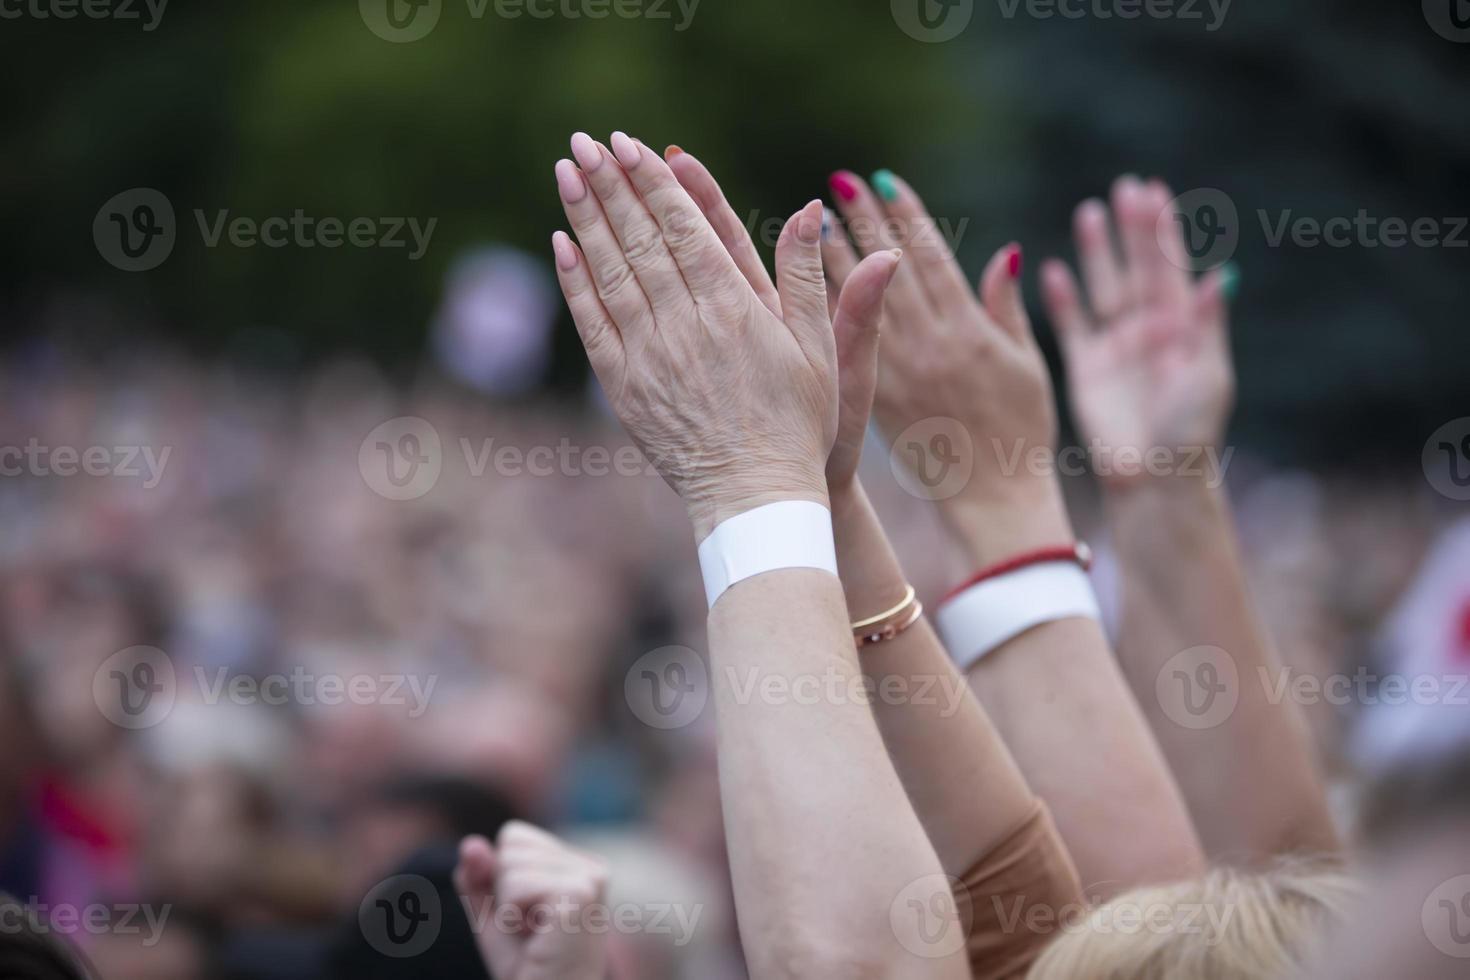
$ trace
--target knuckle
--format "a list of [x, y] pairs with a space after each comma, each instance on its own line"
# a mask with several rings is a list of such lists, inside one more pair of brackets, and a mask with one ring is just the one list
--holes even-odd
[[630, 266], [622, 262], [605, 264], [596, 269], [595, 278], [597, 291], [604, 301], [611, 303], [627, 296], [630, 289], [636, 288], [636, 279]]
[[660, 263], [666, 250], [663, 237], [659, 233], [657, 227], [648, 222], [639, 222], [628, 230], [624, 245], [624, 253], [630, 266], [637, 268], [646, 268]]

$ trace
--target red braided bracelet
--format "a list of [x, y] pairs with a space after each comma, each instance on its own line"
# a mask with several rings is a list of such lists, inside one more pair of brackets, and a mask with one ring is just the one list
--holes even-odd
[[941, 600], [941, 604], [948, 602], [969, 589], [985, 581], [1005, 575], [1033, 565], [1056, 562], [1075, 562], [1085, 571], [1091, 568], [1093, 561], [1093, 552], [1084, 542], [1078, 542], [1073, 545], [1043, 548], [1024, 553], [983, 569], [953, 589]]

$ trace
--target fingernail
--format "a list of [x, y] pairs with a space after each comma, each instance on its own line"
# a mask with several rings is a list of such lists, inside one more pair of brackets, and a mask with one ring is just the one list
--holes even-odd
[[637, 145], [624, 133], [620, 131], [612, 133], [611, 146], [618, 160], [626, 170], [635, 169], [641, 160], [641, 154]]
[[821, 231], [821, 223], [820, 212], [813, 208], [814, 204], [821, 206], [819, 201], [813, 201], [803, 208], [798, 217], [796, 229], [798, 239], [804, 243], [809, 244], [817, 243], [820, 239]]
[[1225, 264], [1221, 269], [1221, 291], [1227, 302], [1233, 302], [1238, 294], [1241, 275], [1238, 265], [1232, 261]]
[[576, 267], [577, 263], [576, 252], [568, 235], [562, 231], [558, 231], [553, 234], [552, 244], [558, 267], [564, 271], [570, 271]]
[[845, 171], [840, 171], [831, 175], [829, 179], [829, 186], [842, 202], [852, 202], [858, 195], [858, 186], [852, 173]]
[[671, 144], [665, 150], [665, 159], [671, 159], [676, 156], [683, 154], [685, 151], [677, 145]]
[[882, 169], [872, 174], [872, 185], [883, 200], [887, 202], [895, 201], [898, 197], [899, 191], [895, 176], [890, 170]]
[[888, 281], [891, 282], [901, 262], [903, 255], [903, 250], [899, 248], [890, 249], [890, 254], [894, 256], [894, 261], [891, 265], [888, 275]]
[[601, 149], [591, 137], [584, 133], [578, 131], [571, 139], [571, 150], [578, 164], [585, 173], [595, 172], [602, 164], [603, 156]]
[[560, 195], [565, 203], [572, 204], [578, 203], [585, 197], [587, 189], [585, 182], [581, 174], [571, 160], [561, 159], [555, 166], [555, 174]]
[[829, 208], [824, 207], [822, 214], [821, 236], [823, 241], [830, 241], [833, 224], [833, 215]]
[[1019, 279], [1020, 277], [1023, 265], [1023, 252], [1021, 246], [1018, 244], [1013, 246], [1013, 250], [1010, 255], [1008, 261], [1008, 267], [1010, 276], [1014, 279]]

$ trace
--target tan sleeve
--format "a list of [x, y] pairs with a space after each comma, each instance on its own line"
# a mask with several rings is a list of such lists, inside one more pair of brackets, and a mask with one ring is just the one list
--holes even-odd
[[1057, 933], [1058, 924], [1081, 908], [1084, 898], [1076, 867], [1044, 804], [1039, 801], [1030, 817], [963, 875], [956, 891], [957, 909], [968, 930], [968, 955], [975, 980], [1011, 980], [1022, 977]]

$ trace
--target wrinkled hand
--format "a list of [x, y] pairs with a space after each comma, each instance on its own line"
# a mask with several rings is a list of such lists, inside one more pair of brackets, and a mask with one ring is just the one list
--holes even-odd
[[[855, 268], [840, 290], [828, 280], [828, 309], [835, 337], [839, 374], [839, 422], [836, 438], [827, 462], [826, 477], [832, 497], [851, 491], [855, 480], [877, 385], [879, 339], [884, 295], [901, 261], [902, 251], [896, 250], [875, 254]], [[669, 147], [667, 160], [676, 177], [699, 207], [757, 295], [772, 312], [780, 316], [780, 296], [765, 269], [746, 225], [729, 205], [721, 187], [699, 159], [677, 147]], [[830, 223], [824, 213], [822, 226], [825, 239]]]
[[[960, 426], [970, 445], [954, 447], [969, 456], [974, 470], [962, 490], [941, 498], [944, 512], [983, 554], [995, 550], [1001, 558], [1020, 548], [1063, 543], [1071, 537], [1053, 465], [1035, 465], [1038, 452], [1049, 460], [1056, 438], [1057, 423], [1049, 372], [1031, 331], [1020, 290], [1021, 253], [1018, 245], [1008, 245], [994, 254], [981, 279], [978, 297], [968, 284], [941, 229], [912, 188], [890, 173], [878, 177], [882, 197], [853, 173], [834, 174], [832, 186], [848, 235], [835, 231], [824, 240], [823, 255], [828, 276], [838, 285], [845, 281], [862, 253], [902, 246], [906, 259], [886, 294], [883, 318], [884, 337], [874, 413], [887, 438], [903, 442], [907, 428], [929, 419], [949, 419]], [[1009, 522], [1015, 534], [998, 530]]]
[[455, 887], [463, 901], [488, 971], [498, 980], [605, 980], [607, 973], [606, 930], [589, 929], [584, 917], [604, 903], [608, 871], [601, 860], [573, 849], [554, 836], [528, 824], [513, 821], [503, 826], [494, 845], [484, 837], [470, 836], [461, 843], [460, 860], [454, 874]]
[[[1114, 250], [1107, 206], [1095, 199], [1082, 203], [1075, 214], [1075, 239], [1090, 302], [1085, 310], [1077, 282], [1064, 263], [1051, 259], [1042, 270], [1043, 295], [1064, 353], [1074, 414], [1083, 440], [1115, 453], [1124, 448], [1140, 455], [1154, 448], [1173, 451], [1217, 446], [1222, 439], [1234, 398], [1234, 375], [1229, 349], [1224, 273], [1218, 269], [1195, 284], [1189, 272], [1182, 230], [1172, 214], [1172, 192], [1161, 182], [1125, 177], [1115, 183], [1112, 194], [1113, 214], [1123, 248], [1121, 258]], [[1104, 484], [1123, 484], [1138, 473], [1098, 468]]]
[[838, 427], [837, 359], [820, 257], [821, 205], [814, 201], [788, 221], [776, 246], [777, 286], [761, 294], [702, 212], [662, 158], [620, 132], [611, 138], [615, 153], [581, 133], [571, 140], [577, 164], [565, 159], [555, 167], [561, 197], [581, 248], [559, 231], [553, 241], [560, 281], [590, 359], [616, 413], [645, 454], [685, 502], [701, 539], [722, 520], [765, 503], [796, 498], [828, 503], [824, 470]]

